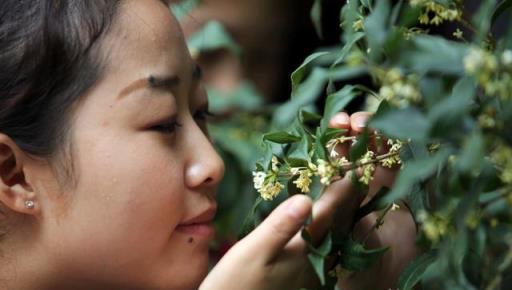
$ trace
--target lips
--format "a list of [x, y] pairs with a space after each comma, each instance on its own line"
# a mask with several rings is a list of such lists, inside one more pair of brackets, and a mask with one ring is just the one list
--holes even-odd
[[216, 205], [214, 205], [201, 212], [201, 213], [192, 218], [191, 218], [180, 224], [180, 226], [183, 225], [189, 225], [201, 223], [208, 223], [212, 222], [215, 216], [216, 212]]
[[182, 223], [177, 226], [176, 229], [178, 231], [187, 234], [200, 237], [210, 238], [214, 236], [215, 232], [213, 225], [213, 220], [215, 216], [216, 212], [216, 206], [211, 206], [197, 215], [191, 218], [186, 220]]

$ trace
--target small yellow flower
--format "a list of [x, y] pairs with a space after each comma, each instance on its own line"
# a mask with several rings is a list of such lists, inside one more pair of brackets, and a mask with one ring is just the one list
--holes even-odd
[[384, 99], [386, 100], [390, 100], [395, 97], [394, 91], [390, 88], [392, 87], [386, 86], [382, 86], [379, 91], [379, 95]]
[[425, 25], [429, 24], [430, 20], [429, 15], [428, 17], [428, 13], [423, 13], [419, 16], [419, 20], [420, 24], [424, 24]]
[[355, 21], [352, 26], [355, 31], [360, 31], [364, 30], [364, 23], [362, 19], [358, 19], [360, 20]]
[[461, 17], [462, 12], [456, 9], [449, 9], [451, 10], [447, 10], [446, 17], [445, 19], [451, 21], [459, 20]]
[[462, 39], [460, 40], [464, 39], [463, 33], [462, 30], [461, 31], [458, 27], [455, 32], [453, 34], [454, 37], [458, 39]]
[[335, 168], [328, 162], [324, 160], [320, 159], [316, 162], [318, 163], [316, 174], [321, 177], [320, 178], [320, 182], [325, 185], [329, 185], [331, 182], [332, 177], [333, 177], [335, 172]]
[[480, 49], [472, 48], [464, 59], [464, 64], [466, 72], [471, 73], [475, 73], [483, 63], [483, 53]]
[[317, 172], [318, 168], [317, 167], [314, 163], [310, 162], [308, 162], [308, 168], [313, 172]]
[[257, 190], [261, 189], [264, 183], [266, 176], [267, 176], [265, 172], [257, 171], [256, 171], [252, 173], [253, 175], [253, 180], [254, 188]]
[[365, 165], [362, 165], [362, 173], [360, 178], [359, 179], [360, 182], [364, 184], [368, 185], [373, 178], [373, 174], [376, 168], [375, 164], [372, 163], [375, 155], [374, 151], [368, 150], [363, 157], [360, 158], [359, 163]]
[[423, 221], [422, 222], [422, 229], [428, 239], [434, 243], [437, 243], [448, 231], [448, 223], [446, 220], [439, 217], [432, 216], [427, 214]]
[[264, 200], [271, 200], [275, 198], [280, 192], [284, 187], [282, 184], [275, 180], [271, 181], [266, 181], [260, 189], [259, 192], [261, 196]]
[[444, 22], [443, 18], [437, 15], [435, 16], [431, 19], [430, 24], [436, 25], [437, 26], [443, 23]]
[[503, 65], [508, 67], [512, 66], [512, 50], [506, 50], [502, 53], [501, 57], [501, 61]]
[[495, 150], [491, 154], [491, 160], [493, 161], [500, 172], [500, 177], [502, 181], [506, 184], [512, 184], [512, 148], [504, 144], [500, 144], [502, 145], [497, 146]]
[[274, 157], [273, 155], [271, 163], [272, 165], [271, 164], [272, 171], [277, 172], [279, 169], [278, 165], [280, 164], [278, 159], [275, 155]]
[[385, 167], [390, 168], [397, 164], [401, 164], [401, 160], [399, 154], [403, 144], [400, 140], [395, 140], [389, 139], [387, 142], [388, 146], [390, 146], [389, 151], [388, 153], [393, 155], [380, 161], [381, 165]]
[[299, 177], [294, 181], [292, 182], [304, 193], [308, 193], [310, 190], [311, 179], [312, 173], [307, 169], [303, 170], [300, 170], [299, 173]]

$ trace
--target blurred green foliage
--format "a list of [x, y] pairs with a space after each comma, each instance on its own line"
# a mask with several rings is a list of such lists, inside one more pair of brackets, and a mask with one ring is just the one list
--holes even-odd
[[[262, 107], [262, 102], [249, 83], [245, 83], [232, 96], [222, 97], [211, 89], [212, 107], [223, 116], [210, 125], [211, 133], [227, 163], [226, 177], [220, 189], [219, 204], [224, 213], [219, 220], [226, 232], [253, 226], [274, 206], [290, 194], [300, 193], [298, 179], [301, 170], [313, 171], [307, 193], [317, 199], [324, 187], [319, 173], [320, 159], [332, 164], [326, 145], [342, 133], [327, 128], [327, 121], [336, 112], [344, 109], [353, 99], [364, 98], [375, 113], [369, 125], [389, 137], [404, 141], [400, 154], [402, 168], [393, 188], [377, 195], [370, 208], [361, 208], [363, 214], [377, 208], [387, 212], [395, 201], [406, 199], [419, 226], [417, 242], [425, 252], [406, 268], [399, 281], [398, 289], [411, 289], [419, 283], [425, 289], [507, 289], [511, 288], [512, 238], [512, 147], [512, 96], [512, 20], [501, 35], [492, 35], [492, 29], [500, 15], [509, 12], [512, 1], [481, 0], [475, 13], [469, 13], [463, 0], [423, 0], [391, 1], [349, 0], [341, 8], [339, 24], [343, 31], [338, 46], [320, 49], [305, 60], [291, 75], [292, 89], [290, 100], [277, 107]], [[334, 252], [343, 253], [338, 263], [346, 269], [361, 270], [372, 264], [385, 249], [365, 249], [364, 245], [333, 233], [317, 248], [310, 246], [310, 260], [326, 289], [333, 289], [335, 280], [324, 267], [323, 259]], [[244, 52], [215, 24], [197, 33], [191, 44], [198, 51], [222, 47], [238, 54]], [[262, 183], [284, 184], [273, 201], [255, 199], [251, 172], [255, 170], [263, 173]], [[355, 143], [347, 161], [354, 165], [365, 156], [369, 138], [367, 131]], [[315, 0], [311, 15], [317, 31], [321, 32], [321, 0]], [[320, 111], [313, 106], [319, 97], [325, 97], [325, 107]], [[370, 86], [358, 82], [360, 76], [368, 76], [373, 81]], [[444, 31], [435, 33], [437, 26], [446, 24]], [[249, 211], [255, 215], [249, 220], [243, 218]]]

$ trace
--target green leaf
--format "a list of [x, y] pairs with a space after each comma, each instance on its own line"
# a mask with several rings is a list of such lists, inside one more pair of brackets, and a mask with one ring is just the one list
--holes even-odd
[[314, 145], [314, 151], [316, 159], [321, 159], [326, 160], [326, 150], [324, 140], [324, 132], [321, 131], [320, 127], [318, 127], [316, 133], [316, 137]]
[[187, 43], [191, 51], [198, 51], [198, 52], [215, 50], [220, 49], [226, 49], [232, 52], [237, 56], [240, 56], [241, 52], [241, 49], [232, 38], [228, 32], [226, 31], [221, 23], [217, 21], [208, 21], [203, 27], [188, 38]]
[[325, 72], [326, 74], [326, 78], [331, 81], [342, 81], [351, 79], [359, 77], [364, 75], [368, 73], [368, 68], [363, 66], [340, 66], [336, 67], [333, 67], [329, 69]]
[[272, 142], [280, 144], [288, 144], [297, 142], [301, 140], [300, 136], [293, 135], [283, 131], [278, 132], [268, 133], [263, 135], [263, 139]]
[[356, 96], [353, 86], [348, 85], [344, 87], [344, 88], [337, 92], [328, 96], [325, 105], [323, 118], [321, 122], [321, 128], [323, 132], [328, 126], [330, 119], [337, 113], [343, 110]]
[[391, 25], [395, 25], [398, 21], [400, 14], [401, 13], [404, 0], [399, 0], [398, 2], [393, 8], [390, 18], [390, 23]]
[[397, 288], [401, 290], [413, 290], [413, 287], [421, 280], [422, 276], [430, 265], [436, 260], [438, 254], [437, 250], [432, 250], [418, 257], [410, 263], [404, 270], [401, 275], [399, 279]]
[[456, 83], [450, 96], [437, 101], [428, 113], [427, 117], [431, 126], [430, 132], [432, 136], [441, 137], [450, 137], [461, 131], [464, 115], [469, 112], [474, 101], [473, 100], [476, 94], [476, 85], [473, 79], [469, 77], [466, 77], [461, 79]]
[[389, 247], [386, 247], [374, 249], [365, 249], [363, 245], [357, 242], [352, 240], [350, 237], [341, 242], [341, 246], [340, 250], [341, 254], [340, 265], [345, 269], [352, 271], [361, 271], [365, 270], [369, 268], [381, 257], [383, 253], [387, 251]]
[[322, 117], [322, 116], [313, 112], [305, 111], [307, 110], [302, 110], [301, 113], [301, 115], [303, 123], [317, 123], [317, 124], [321, 121]]
[[286, 160], [290, 167], [307, 167], [309, 164], [307, 159], [294, 158], [290, 157]]
[[327, 128], [325, 132], [324, 133], [324, 139], [326, 143], [327, 141], [340, 136], [346, 133], [347, 133], [348, 130], [344, 129], [332, 128]]
[[276, 109], [273, 115], [273, 125], [279, 128], [287, 127], [295, 118], [302, 107], [312, 104], [318, 97], [325, 86], [327, 73], [325, 69], [315, 67], [304, 82], [299, 85], [296, 91], [292, 92], [292, 98], [287, 102]]
[[369, 56], [373, 61], [377, 61], [381, 55], [383, 47], [388, 35], [388, 18], [390, 14], [391, 10], [389, 0], [378, 0], [373, 11], [366, 19], [364, 25], [367, 37], [368, 47], [370, 50]]
[[430, 111], [428, 115], [429, 122], [438, 122], [444, 120], [443, 124], [447, 122], [451, 122], [455, 119], [469, 110], [474, 98], [476, 94], [476, 85], [473, 79], [474, 78], [466, 77], [461, 79], [456, 83], [450, 96], [436, 103], [436, 104]]
[[307, 255], [308, 259], [313, 267], [313, 268], [321, 283], [323, 286], [325, 283], [325, 269], [324, 271], [325, 258], [314, 253], [310, 253]]
[[442, 148], [440, 150], [431, 156], [426, 157], [419, 159], [410, 160], [405, 163], [401, 171], [390, 192], [383, 200], [384, 203], [390, 203], [402, 198], [411, 193], [414, 185], [419, 182], [422, 181], [436, 172], [438, 168], [444, 164], [449, 156], [449, 152], [446, 149]]
[[201, 2], [201, 0], [185, 0], [175, 4], [170, 5], [171, 10], [177, 19], [180, 21], [186, 16], [190, 14], [191, 11], [198, 7]]
[[332, 65], [332, 67], [336, 66], [342, 62], [343, 62], [348, 53], [349, 53], [354, 45], [365, 36], [365, 32], [357, 32], [350, 36], [350, 39], [347, 40], [347, 42], [343, 47], [339, 56]]
[[315, 271], [315, 272], [320, 280], [322, 285], [325, 285], [325, 271], [324, 267], [325, 263], [325, 259], [330, 252], [332, 248], [332, 236], [330, 231], [318, 247], [315, 247], [312, 245], [311, 238], [307, 230], [302, 230], [301, 234], [304, 240], [309, 251], [308, 258]]
[[254, 217], [257, 209], [263, 200], [262, 196], [258, 196], [253, 205], [250, 211], [244, 220], [244, 221], [241, 228], [242, 229], [238, 236], [238, 240], [244, 237], [248, 234], [255, 228], [254, 221]]
[[366, 127], [363, 132], [359, 135], [356, 142], [351, 146], [349, 154], [350, 156], [350, 161], [354, 162], [356, 161], [368, 151], [369, 135], [368, 130]]
[[328, 52], [315, 52], [307, 57], [301, 65], [291, 74], [292, 90], [293, 91], [295, 91], [304, 78], [308, 71], [310, 67], [310, 64], [316, 60], [318, 58], [324, 55], [328, 54]]
[[[308, 138], [305, 132], [303, 132], [302, 135], [300, 142], [293, 145], [294, 147], [289, 154], [289, 157], [298, 159], [307, 160], [309, 159], [309, 143]], [[306, 165], [307, 167], [307, 162]]]
[[322, 27], [322, 0], [314, 0], [313, 5], [310, 12], [310, 16], [317, 34], [321, 40], [323, 38]]
[[496, 8], [493, 14], [491, 22], [491, 25], [495, 23], [496, 21], [506, 10], [511, 8], [512, 6], [512, 0], [504, 0], [500, 2]]
[[348, 43], [353, 34], [356, 33], [353, 26], [353, 23], [362, 17], [359, 12], [359, 1], [348, 1], [342, 8], [340, 12], [340, 22], [341, 20], [340, 26], [344, 32], [343, 37], [346, 43]]
[[395, 110], [390, 110], [381, 114], [377, 114], [370, 120], [369, 127], [379, 130], [387, 136], [402, 139], [424, 140], [428, 137], [429, 123], [424, 115], [414, 108], [405, 108], [407, 109]]
[[507, 26], [508, 28], [506, 31], [505, 36], [504, 34], [503, 45], [505, 47], [512, 47], [512, 17], [511, 19], [510, 17], [509, 22]]
[[472, 23], [476, 30], [475, 33], [475, 38], [476, 43], [480, 42], [486, 39], [488, 33], [489, 33], [491, 26], [491, 18], [494, 12], [494, 8], [497, 0], [487, 0], [485, 1], [480, 1], [480, 5], [477, 12], [473, 15]]
[[427, 35], [419, 35], [413, 37], [411, 41], [413, 47], [410, 47], [401, 51], [399, 59], [401, 66], [411, 69], [420, 75], [430, 72], [435, 72], [447, 74], [453, 74], [460, 75], [464, 73], [463, 59], [467, 52], [468, 46], [454, 41], [447, 40], [443, 38]]
[[476, 131], [468, 137], [464, 143], [461, 154], [460, 155], [457, 164], [460, 170], [464, 172], [469, 172], [473, 170], [478, 170], [482, 165], [484, 158], [485, 149], [483, 137], [480, 132]]

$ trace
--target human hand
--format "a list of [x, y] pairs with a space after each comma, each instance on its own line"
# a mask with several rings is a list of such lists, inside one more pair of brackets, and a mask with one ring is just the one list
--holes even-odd
[[[363, 196], [355, 193], [348, 177], [332, 184], [313, 205], [310, 199], [304, 195], [294, 195], [277, 207], [266, 220], [251, 233], [232, 247], [213, 269], [200, 286], [199, 290], [233, 290], [237, 289], [258, 290], [294, 290], [304, 287], [315, 290], [318, 283], [318, 279], [307, 258], [306, 244], [299, 232], [304, 222], [312, 210], [313, 220], [307, 228], [314, 244], [321, 241], [334, 221], [336, 212], [347, 217], [346, 227], [350, 223], [349, 218], [353, 216], [358, 208]], [[236, 282], [232, 279], [236, 274]]]
[[[389, 246], [390, 248], [373, 267], [364, 271], [350, 274], [339, 282], [340, 289], [391, 289], [396, 288], [396, 284], [400, 274], [407, 263], [419, 253], [415, 244], [416, 230], [415, 223], [404, 202], [399, 209], [388, 213], [382, 226], [375, 228], [374, 226], [379, 213], [375, 212], [369, 214], [357, 223], [352, 234], [354, 239], [364, 243], [367, 248], [377, 248]], [[346, 129], [348, 135], [356, 136], [362, 133], [371, 114], [367, 112], [358, 112], [351, 115], [342, 112], [335, 115], [330, 122], [330, 127]], [[399, 168], [388, 168], [378, 165], [368, 187], [368, 193], [363, 203], [367, 202], [383, 187], [392, 187]], [[346, 155], [350, 148], [345, 145], [338, 148], [340, 154]], [[381, 154], [386, 152], [377, 152]]]
[[[199, 290], [229, 290], [233, 289], [274, 290], [298, 289], [302, 287], [313, 289], [319, 283], [307, 258], [306, 245], [299, 232], [308, 215], [312, 210], [313, 220], [307, 229], [312, 238], [313, 243], [319, 243], [334, 223], [337, 230], [346, 231], [350, 229], [356, 212], [364, 199], [365, 195], [356, 191], [349, 176], [331, 184], [313, 206], [310, 199], [303, 195], [295, 195], [284, 202], [275, 209], [270, 216], [251, 233], [230, 249], [209, 274], [200, 286]], [[390, 265], [394, 268], [400, 268], [395, 266], [397, 259], [393, 257], [384, 257], [377, 266], [365, 272], [354, 274], [341, 283], [348, 285], [348, 289], [365, 289], [358, 286], [367, 287], [366, 280], [375, 281], [374, 277], [368, 279], [367, 275], [378, 274], [380, 278], [376, 280], [377, 289], [389, 284], [381, 282], [389, 280], [393, 283], [396, 279], [382, 276], [388, 272], [383, 271], [385, 265]], [[369, 113], [359, 113], [349, 116], [344, 113], [340, 113], [331, 120], [331, 127], [348, 129], [349, 134], [356, 135], [362, 131], [364, 123], [368, 117]], [[377, 247], [389, 242], [398, 228], [387, 226], [370, 235], [368, 246]], [[370, 184], [370, 192], [375, 192], [384, 185], [388, 187], [394, 178], [393, 171], [384, 171], [375, 177]], [[356, 231], [363, 232], [372, 225], [370, 215], [359, 222]], [[388, 222], [392, 225], [401, 224], [400, 219], [393, 218], [394, 222]], [[236, 275], [236, 283], [233, 283], [233, 275]], [[399, 261], [404, 261], [399, 254]]]

